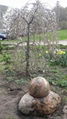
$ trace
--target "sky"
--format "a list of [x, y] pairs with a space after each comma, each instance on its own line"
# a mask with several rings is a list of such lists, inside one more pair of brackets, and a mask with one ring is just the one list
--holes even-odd
[[[9, 6], [13, 8], [20, 8], [24, 6], [26, 2], [27, 3], [29, 0], [0, 0], [0, 5], [5, 5]], [[41, 2], [46, 3], [47, 6], [49, 6], [49, 8], [53, 8], [56, 4], [57, 0], [40, 0]], [[67, 0], [58, 0], [61, 6], [66, 7], [67, 7]], [[35, 0], [30, 0], [33, 1]]]

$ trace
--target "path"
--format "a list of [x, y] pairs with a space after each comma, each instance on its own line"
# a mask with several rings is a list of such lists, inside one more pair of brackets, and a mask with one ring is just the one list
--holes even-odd
[[67, 45], [67, 40], [62, 40], [58, 42], [58, 44]]
[[[23, 47], [21, 46], [26, 46], [26, 42], [19, 42], [17, 43], [9, 42], [7, 43], [3, 43], [1, 44], [5, 44], [9, 46], [9, 47], [13, 47], [19, 45], [17, 46]], [[62, 40], [58, 41], [58, 44], [65, 45], [67, 45], [67, 40]], [[35, 42], [36, 45], [40, 45], [38, 44], [43, 45], [44, 45], [44, 43], [43, 41], [39, 42]], [[30, 45], [34, 44], [32, 43], [34, 42], [30, 42]], [[48, 44], [46, 43], [45, 43], [46, 46]]]

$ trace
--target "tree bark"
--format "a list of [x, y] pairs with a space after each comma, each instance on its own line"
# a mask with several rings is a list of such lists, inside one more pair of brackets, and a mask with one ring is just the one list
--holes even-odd
[[30, 38], [29, 40], [30, 36], [30, 24], [28, 24], [28, 32], [27, 36], [28, 36], [27, 40], [27, 44], [26, 55], [26, 76], [30, 76], [29, 69], [29, 63], [30, 51]]

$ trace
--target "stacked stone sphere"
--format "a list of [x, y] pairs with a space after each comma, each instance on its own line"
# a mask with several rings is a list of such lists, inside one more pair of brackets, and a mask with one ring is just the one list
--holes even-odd
[[21, 99], [19, 103], [19, 109], [22, 113], [26, 114], [30, 114], [30, 113], [35, 111], [41, 113], [39, 114], [44, 114], [42, 115], [46, 114], [50, 114], [54, 112], [57, 108], [61, 101], [61, 99], [59, 95], [54, 92], [50, 90], [50, 86], [47, 80], [42, 77], [37, 77], [31, 80], [28, 93], [25, 94]]
[[29, 91], [30, 95], [36, 98], [42, 98], [48, 95], [50, 90], [50, 86], [47, 80], [41, 77], [39, 77], [32, 79], [32, 80], [30, 84]]

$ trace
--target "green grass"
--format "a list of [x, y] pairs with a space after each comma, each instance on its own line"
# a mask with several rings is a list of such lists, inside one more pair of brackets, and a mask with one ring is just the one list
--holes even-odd
[[60, 30], [59, 32], [58, 30], [59, 40], [67, 40], [67, 30]]
[[[62, 40], [67, 40], [67, 30], [59, 30], [58, 32], [57, 30], [58, 36], [59, 38], [57, 39]], [[45, 34], [41, 33], [43, 34], [40, 34], [33, 36], [30, 37], [30, 41], [31, 40], [33, 39], [37, 41], [40, 40], [38, 41], [43, 40], [45, 39]], [[52, 38], [52, 32], [49, 32], [47, 35], [48, 39], [51, 40]], [[23, 37], [23, 39], [24, 39], [24, 38]]]

